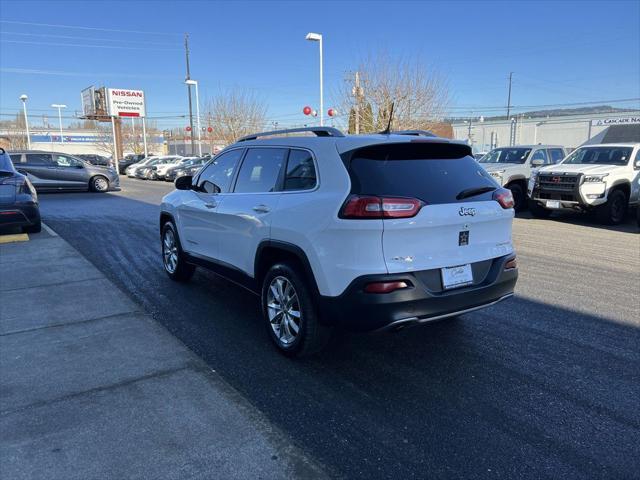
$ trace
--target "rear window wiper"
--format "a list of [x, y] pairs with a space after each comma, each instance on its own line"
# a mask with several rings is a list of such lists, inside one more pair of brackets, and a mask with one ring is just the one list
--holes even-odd
[[467, 198], [496, 190], [496, 187], [490, 186], [486, 186], [482, 187], [477, 187], [464, 190], [457, 194], [456, 199], [461, 200]]

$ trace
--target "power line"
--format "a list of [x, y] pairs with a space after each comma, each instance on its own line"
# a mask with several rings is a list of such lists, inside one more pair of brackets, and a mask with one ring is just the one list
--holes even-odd
[[57, 46], [73, 47], [96, 48], [116, 49], [135, 50], [142, 50], [165, 51], [178, 51], [181, 49], [160, 49], [156, 48], [136, 47], [123, 46], [111, 45], [101, 45], [79, 44], [58, 43], [54, 42], [40, 42], [32, 41], [10, 40], [0, 40], [0, 43], [5, 43], [28, 44], [34, 45]]
[[143, 31], [105, 28], [84, 26], [77, 26], [57, 24], [52, 24], [29, 22], [0, 20], [0, 23], [5, 23], [10, 24], [21, 25], [38, 26], [42, 27], [63, 28], [71, 29], [90, 30], [97, 31], [114, 32], [125, 33], [142, 34], [165, 35], [169, 36], [180, 35], [179, 33], [165, 32]]
[[[1, 31], [0, 34], [5, 35], [11, 35], [35, 37], [56, 38], [66, 39], [98, 41], [131, 43], [132, 40], [115, 38], [102, 38], [86, 37], [70, 35], [41, 34], [37, 33], [9, 32]], [[156, 42], [152, 42], [135, 40], [135, 44], [140, 44], [164, 46], [178, 46], [178, 43]]]

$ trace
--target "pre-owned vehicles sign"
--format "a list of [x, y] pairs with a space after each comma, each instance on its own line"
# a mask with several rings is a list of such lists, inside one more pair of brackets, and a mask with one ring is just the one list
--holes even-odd
[[108, 101], [109, 115], [113, 116], [130, 117], [145, 117], [145, 103], [144, 92], [140, 90], [129, 90], [110, 88], [108, 90]]

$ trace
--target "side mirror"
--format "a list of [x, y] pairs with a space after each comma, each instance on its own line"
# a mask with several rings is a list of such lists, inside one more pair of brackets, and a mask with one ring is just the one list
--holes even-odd
[[533, 161], [532, 159], [531, 165], [534, 167], [540, 167], [544, 165], [544, 160], [540, 159], [534, 159]]
[[176, 179], [174, 183], [176, 189], [181, 190], [189, 190], [191, 189], [192, 181], [192, 176], [188, 175], [186, 175], [176, 178]]

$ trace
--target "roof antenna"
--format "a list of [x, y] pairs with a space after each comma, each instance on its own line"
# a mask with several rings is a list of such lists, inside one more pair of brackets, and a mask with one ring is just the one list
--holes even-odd
[[388, 124], [385, 130], [384, 130], [379, 134], [388, 135], [391, 133], [391, 126], [393, 117], [394, 107], [394, 102], [392, 102], [391, 105], [389, 119]]

